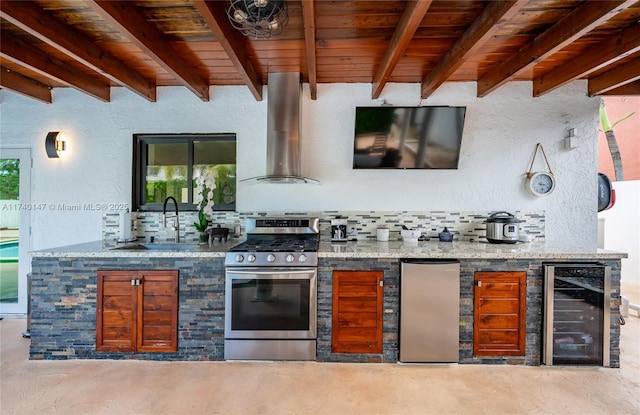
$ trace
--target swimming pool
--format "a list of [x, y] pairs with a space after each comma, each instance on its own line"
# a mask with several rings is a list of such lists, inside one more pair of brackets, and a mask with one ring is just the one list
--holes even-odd
[[19, 253], [19, 244], [17, 240], [0, 242], [0, 303], [18, 303], [18, 291], [19, 271], [18, 267]]
[[15, 241], [0, 242], [0, 261], [5, 262], [13, 262], [18, 261], [19, 253], [19, 243], [17, 240]]

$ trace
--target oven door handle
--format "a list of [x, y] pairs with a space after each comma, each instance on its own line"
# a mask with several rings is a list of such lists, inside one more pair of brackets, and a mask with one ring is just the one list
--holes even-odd
[[234, 268], [233, 269], [227, 268], [227, 274], [234, 275], [262, 275], [285, 274], [307, 274], [311, 272], [315, 272], [317, 268], [286, 268], [278, 268], [260, 269]]

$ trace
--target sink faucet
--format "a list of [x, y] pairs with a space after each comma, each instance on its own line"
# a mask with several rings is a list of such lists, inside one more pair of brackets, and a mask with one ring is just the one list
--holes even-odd
[[175, 208], [175, 212], [174, 225], [172, 229], [175, 233], [175, 242], [178, 243], [179, 241], [179, 227], [178, 210], [178, 206], [177, 202], [175, 198], [171, 196], [170, 196], [165, 199], [163, 207], [163, 227], [167, 228], [166, 227], [166, 213], [167, 201], [172, 200], [174, 204]]

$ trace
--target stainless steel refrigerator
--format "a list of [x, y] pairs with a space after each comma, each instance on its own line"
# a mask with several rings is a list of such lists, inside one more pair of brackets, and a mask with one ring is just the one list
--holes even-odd
[[400, 286], [399, 357], [399, 362], [444, 363], [459, 362], [459, 341], [460, 319], [459, 315], [460, 297], [460, 265], [458, 260], [419, 260], [405, 260], [401, 261]]

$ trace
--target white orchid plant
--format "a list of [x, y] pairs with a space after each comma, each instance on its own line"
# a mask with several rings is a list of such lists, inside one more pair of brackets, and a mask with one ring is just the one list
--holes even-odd
[[216, 188], [215, 179], [210, 173], [203, 169], [200, 176], [196, 178], [196, 192], [194, 196], [194, 201], [197, 205], [198, 211], [198, 221], [193, 224], [199, 232], [204, 232], [207, 228], [209, 224], [208, 218], [213, 212], [214, 201], [213, 200], [213, 190]]

